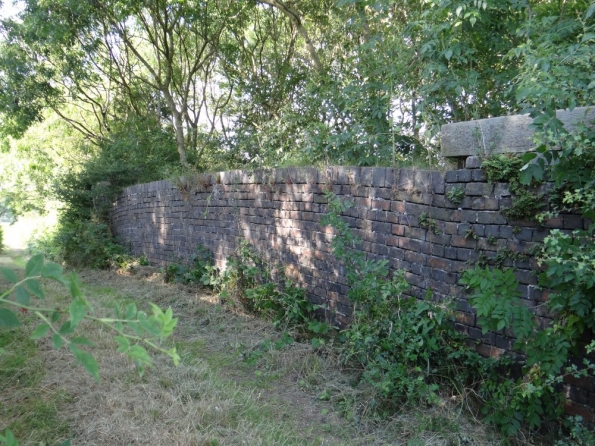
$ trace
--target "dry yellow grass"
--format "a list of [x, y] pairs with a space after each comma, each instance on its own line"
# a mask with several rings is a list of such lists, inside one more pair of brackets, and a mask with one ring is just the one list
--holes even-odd
[[[73, 369], [73, 357], [65, 350], [53, 350], [48, 340], [38, 341], [38, 355], [45, 371], [37, 386], [36, 394], [40, 399], [44, 393], [67, 396], [58, 401], [55, 397], [57, 421], [69, 426], [68, 434], [75, 445], [406, 445], [496, 445], [494, 433], [466, 417], [457, 400], [446, 400], [442, 407], [406, 410], [381, 423], [358, 417], [365, 411], [366, 399], [349, 385], [355, 378], [342, 369], [332, 350], [314, 351], [309, 344], [297, 342], [283, 349], [262, 351], [262, 342], [267, 339], [278, 340], [282, 335], [266, 321], [229, 311], [219, 304], [217, 297], [201, 290], [163, 283], [162, 276], [149, 267], [139, 267], [132, 276], [110, 271], [83, 271], [80, 275], [84, 292], [98, 313], [110, 313], [113, 303], [135, 301], [140, 307], [152, 301], [163, 307], [171, 306], [179, 320], [173, 340], [182, 358], [181, 364], [176, 368], [166, 356], [154, 355], [155, 367], [148, 370], [142, 378], [135, 373], [134, 366], [122, 355], [115, 352], [115, 344], [106, 328], [85, 324], [86, 336], [97, 344], [92, 351], [99, 363], [102, 381], [99, 385], [79, 367]], [[64, 299], [65, 293], [56, 284], [48, 284], [49, 295], [55, 302]], [[23, 444], [39, 444], [39, 438], [31, 434], [31, 440], [22, 437]], [[10, 424], [6, 420], [0, 420], [0, 430]], [[64, 438], [61, 431], [52, 441]], [[350, 419], [343, 418], [344, 413], [355, 415]], [[14, 260], [4, 257], [5, 264]]]

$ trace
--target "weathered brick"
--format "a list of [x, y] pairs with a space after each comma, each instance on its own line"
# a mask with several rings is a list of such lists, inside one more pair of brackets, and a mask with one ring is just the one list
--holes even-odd
[[471, 237], [467, 237], [463, 236], [453, 235], [451, 238], [451, 246], [455, 247], [464, 248], [468, 248], [473, 249], [477, 246], [477, 241]]
[[485, 183], [472, 182], [466, 184], [465, 189], [465, 194], [469, 196], [490, 196], [493, 191], [493, 184]]
[[[212, 187], [192, 195], [185, 201], [179, 192], [171, 187], [151, 184], [126, 189], [119, 197], [113, 215], [114, 231], [131, 243], [134, 252], [146, 252], [153, 264], [164, 264], [174, 256], [189, 258], [196, 243], [200, 242], [216, 252], [216, 264], [223, 268], [225, 258], [234, 253], [238, 237], [242, 236], [255, 246], [265, 261], [286, 263], [288, 273], [297, 264], [299, 271], [290, 273], [299, 283], [303, 281], [313, 302], [333, 301], [329, 317], [349, 319], [351, 307], [345, 298], [347, 292], [345, 270], [331, 252], [329, 244], [335, 232], [318, 224], [327, 207], [321, 196], [325, 185], [316, 183], [317, 170], [285, 169], [273, 174], [281, 180], [278, 184], [258, 184], [258, 174], [271, 176], [271, 172], [245, 173], [237, 170], [235, 182], [225, 180], [233, 174], [223, 172], [220, 184], [215, 181]], [[443, 174], [439, 172], [366, 168], [332, 168], [333, 190], [345, 196], [356, 192], [355, 207], [344, 213], [344, 219], [363, 239], [362, 249], [370, 260], [389, 259], [391, 268], [406, 270], [413, 283], [408, 295], [422, 297], [427, 289], [431, 289], [437, 299], [446, 296], [465, 296], [464, 290], [456, 284], [462, 271], [472, 266], [480, 254], [494, 257], [497, 251], [507, 248], [521, 252], [542, 241], [549, 231], [538, 229], [532, 221], [507, 222], [496, 210], [501, 205], [511, 206], [510, 194], [505, 184], [486, 185], [483, 170], [464, 169]], [[547, 291], [536, 289], [535, 262], [531, 261], [514, 261], [521, 282], [518, 289], [527, 305], [547, 301]], [[456, 326], [466, 331], [473, 340], [481, 341], [486, 354], [499, 354], [498, 346], [510, 349], [511, 332], [497, 339], [493, 332], [482, 336], [478, 327], [467, 327], [457, 322]], [[569, 214], [548, 223], [567, 231], [587, 224], [576, 215]], [[445, 199], [444, 191], [462, 185], [470, 194], [457, 206]], [[421, 212], [436, 220], [435, 228], [420, 228], [418, 219]], [[544, 306], [538, 306], [535, 315], [544, 327], [551, 319]], [[471, 227], [479, 238], [477, 244], [483, 253], [474, 250], [476, 241], [463, 237]], [[470, 318], [474, 312], [462, 297], [457, 303]], [[400, 195], [401, 201], [393, 199], [393, 183]], [[498, 238], [495, 245], [486, 243], [489, 236]], [[494, 349], [486, 350], [485, 343], [493, 344]], [[493, 187], [493, 195], [483, 196]], [[219, 189], [218, 196], [214, 195], [214, 189]]]
[[445, 182], [448, 183], [456, 183], [458, 180], [458, 175], [457, 171], [447, 171], [445, 174]]
[[429, 243], [419, 240], [407, 238], [399, 238], [399, 247], [403, 249], [408, 250], [424, 253], [429, 252]]
[[402, 236], [404, 235], [405, 230], [405, 226], [398, 224], [393, 224], [392, 227], [391, 232], [393, 235]]
[[564, 403], [564, 412], [569, 415], [574, 416], [581, 416], [586, 422], [591, 423], [595, 422], [595, 415], [592, 409], [586, 406], [576, 402], [567, 399]]
[[506, 218], [502, 216], [499, 212], [491, 211], [477, 211], [477, 222], [483, 224], [495, 224], [502, 225], [507, 223]]
[[378, 188], [383, 187], [384, 187], [385, 183], [386, 173], [387, 170], [388, 169], [384, 168], [377, 167], [373, 169], [372, 176], [372, 183], [371, 185]]
[[450, 243], [451, 237], [450, 235], [442, 233], [438, 234], [436, 234], [430, 230], [426, 235], [426, 240], [433, 244], [443, 245], [447, 245]]
[[501, 356], [505, 354], [505, 350], [494, 346], [483, 343], [476, 347], [476, 351], [481, 355], [485, 357], [490, 357], [496, 359], [500, 358]]
[[431, 175], [431, 191], [435, 194], [444, 194], [445, 192], [445, 181], [444, 174], [440, 172], [432, 171], [430, 175]]
[[425, 265], [427, 260], [427, 255], [417, 252], [406, 250], [405, 251], [404, 260], [408, 262], [417, 264], [421, 265]]
[[426, 234], [427, 230], [423, 228], [414, 228], [409, 226], [405, 226], [405, 236], [413, 238], [417, 240], [425, 240], [426, 238]]
[[458, 249], [450, 246], [446, 246], [444, 250], [444, 255], [447, 259], [451, 259], [454, 260], [458, 259]]
[[465, 168], [468, 169], [479, 169], [481, 166], [481, 159], [477, 156], [468, 156], [465, 161]]
[[566, 229], [582, 229], [583, 227], [583, 220], [580, 215], [568, 214], [563, 216], [563, 228]]

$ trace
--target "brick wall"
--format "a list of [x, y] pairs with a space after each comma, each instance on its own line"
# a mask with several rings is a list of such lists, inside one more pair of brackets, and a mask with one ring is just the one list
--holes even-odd
[[[361, 247], [371, 259], [388, 259], [392, 269], [404, 269], [411, 296], [422, 297], [430, 289], [436, 298], [455, 297], [457, 307], [456, 326], [474, 340], [482, 340], [476, 347], [484, 355], [496, 356], [511, 348], [513, 339], [508, 332], [482, 334], [464, 291], [458, 284], [462, 272], [482, 259], [502, 259], [505, 266], [516, 266], [521, 295], [529, 307], [536, 307], [537, 317], [546, 325], [548, 319], [539, 306], [548, 296], [536, 287], [536, 262], [530, 257], [514, 260], [514, 253], [527, 253], [544, 239], [550, 228], [573, 229], [582, 227], [584, 223], [577, 215], [566, 215], [550, 220], [541, 227], [530, 221], [509, 221], [498, 211], [511, 205], [511, 196], [506, 184], [487, 182], [485, 173], [472, 156], [467, 163], [468, 168], [446, 172], [383, 168], [294, 168], [265, 171], [230, 171], [203, 177], [190, 192], [182, 193], [169, 182], [161, 181], [129, 187], [118, 197], [112, 216], [113, 232], [137, 255], [144, 253], [153, 264], [163, 264], [190, 256], [198, 243], [211, 248], [220, 267], [234, 250], [240, 237], [246, 238], [268, 261], [284, 265], [287, 273], [305, 288], [313, 302], [327, 306], [330, 317], [340, 324], [349, 324], [351, 311], [343, 268], [329, 250], [333, 230], [318, 223], [327, 210], [324, 191], [329, 190], [356, 205], [343, 216], [364, 242]], [[570, 391], [595, 400], [592, 383], [573, 383]], [[459, 205], [453, 203], [445, 196], [451, 188], [464, 189], [465, 197]], [[423, 214], [436, 222], [430, 227], [421, 227], [419, 217]], [[575, 413], [581, 413], [584, 407], [577, 403]]]

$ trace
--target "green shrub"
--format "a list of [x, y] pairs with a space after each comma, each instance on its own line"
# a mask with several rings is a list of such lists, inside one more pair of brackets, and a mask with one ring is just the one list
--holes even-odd
[[218, 284], [222, 298], [251, 312], [262, 315], [271, 319], [275, 325], [305, 326], [311, 319], [314, 307], [307, 297], [305, 290], [298, 287], [287, 278], [282, 270], [279, 270], [279, 281], [274, 280], [269, 266], [265, 264], [253, 247], [246, 241], [242, 239], [235, 254], [228, 259], [226, 270], [221, 273]]
[[106, 223], [80, 220], [65, 221], [62, 217], [55, 229], [38, 236], [30, 243], [30, 248], [33, 253], [43, 253], [46, 258], [69, 265], [76, 268], [108, 268], [114, 266], [122, 266], [130, 261], [131, 257], [122, 245], [117, 244], [113, 238], [109, 227]]
[[437, 401], [440, 385], [446, 383], [459, 389], [466, 384], [471, 372], [483, 362], [488, 363], [466, 347], [463, 336], [456, 332], [450, 318], [452, 312], [449, 303], [434, 303], [428, 294], [423, 300], [410, 297], [403, 294], [409, 287], [401, 270], [390, 276], [387, 260], [373, 261], [366, 259], [365, 252], [357, 249], [360, 242], [340, 216], [351, 204], [339, 200], [333, 193], [327, 193], [329, 211], [321, 223], [335, 227], [336, 234], [331, 244], [335, 256], [344, 263], [349, 289], [348, 296], [354, 307], [352, 324], [340, 334], [344, 340], [343, 353], [345, 360], [352, 361], [362, 366], [362, 381], [376, 389], [378, 406], [397, 408], [404, 401], [429, 403]]
[[165, 268], [165, 281], [187, 284], [201, 284], [207, 286], [211, 286], [215, 285], [217, 280], [216, 275], [217, 271], [214, 265], [214, 259], [213, 254], [209, 249], [202, 245], [198, 244], [194, 253], [190, 259], [190, 263], [170, 263]]
[[3, 242], [3, 238], [4, 234], [3, 233], [3, 229], [1, 225], [0, 228], [0, 252], [1, 254], [4, 248]]

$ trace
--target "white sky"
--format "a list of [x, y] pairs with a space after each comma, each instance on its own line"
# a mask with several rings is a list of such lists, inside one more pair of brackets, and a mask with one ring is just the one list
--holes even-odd
[[0, 19], [4, 19], [9, 18], [17, 14], [24, 6], [20, 1], [16, 0], [17, 1], [9, 0], [3, 0], [0, 9]]

